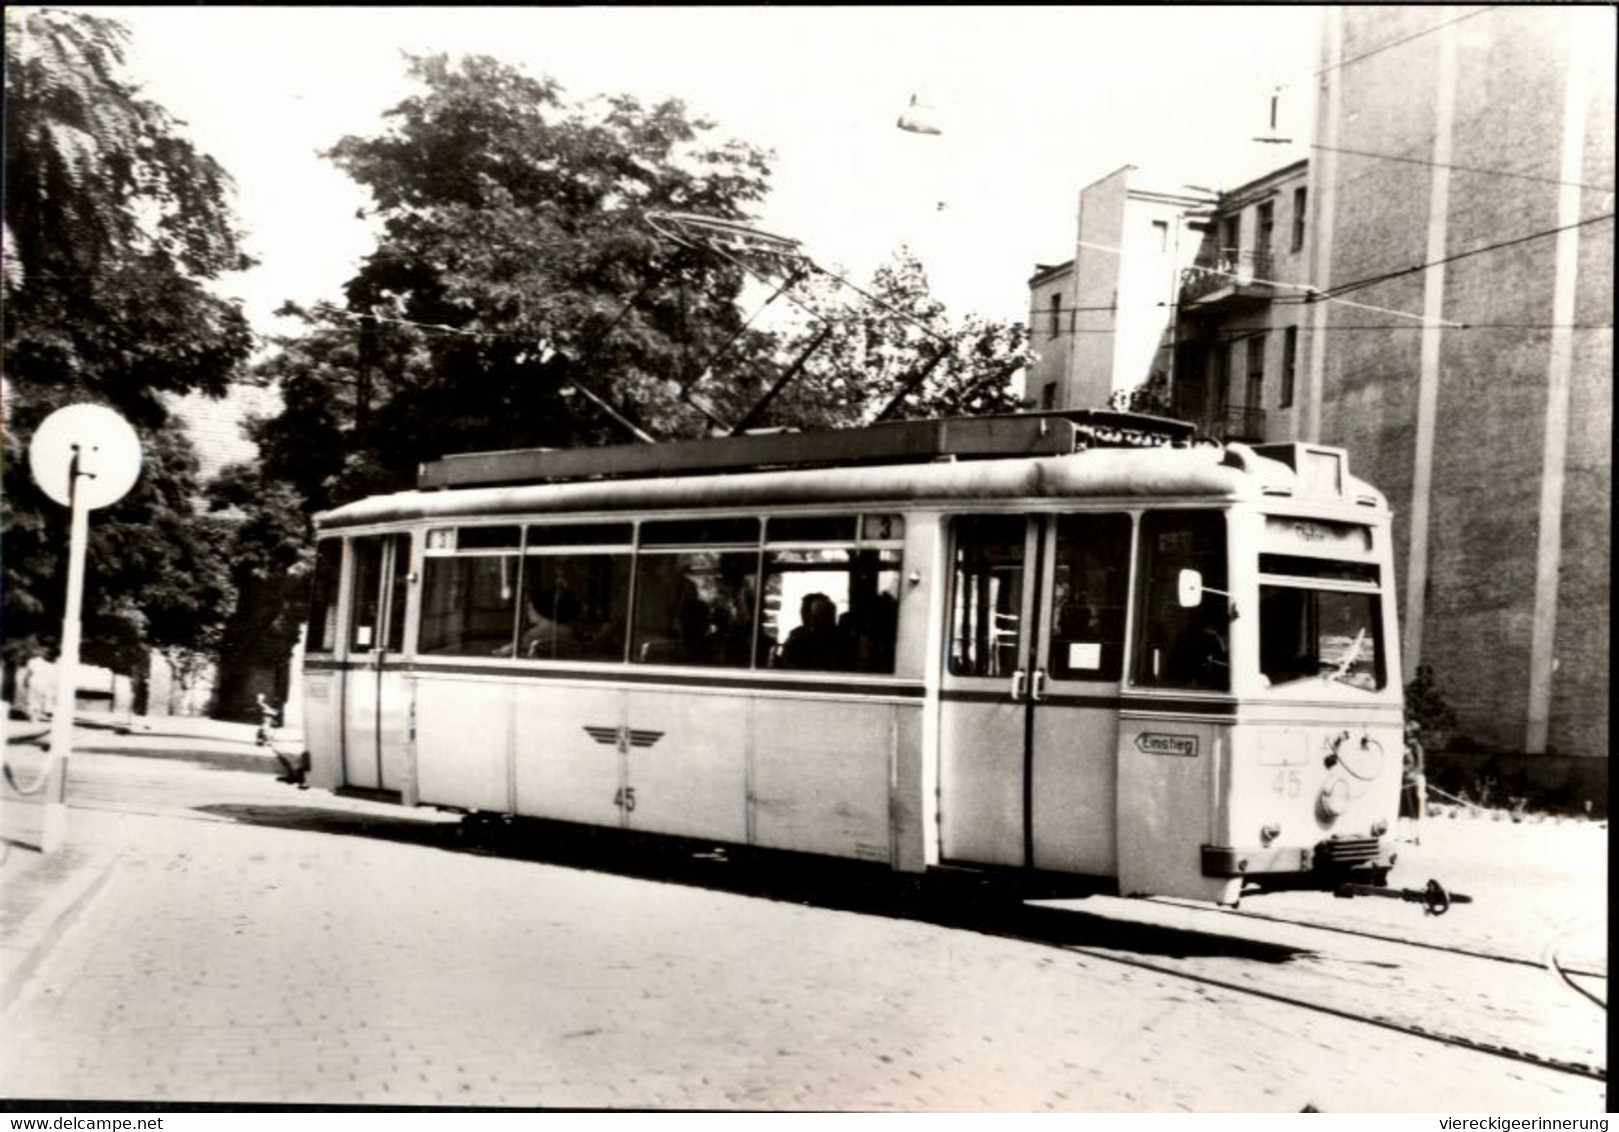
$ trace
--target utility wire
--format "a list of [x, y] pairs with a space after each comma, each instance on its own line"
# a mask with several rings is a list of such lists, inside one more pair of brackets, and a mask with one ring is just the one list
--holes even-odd
[[1467, 173], [1523, 180], [1554, 185], [1566, 185], [1594, 191], [1613, 192], [1614, 186], [1564, 180], [1554, 177], [1426, 160], [1419, 158], [1311, 143], [1310, 149], [1374, 159], [1446, 169]]
[[[1216, 339], [1235, 340], [1268, 333], [1280, 333], [1292, 328], [1312, 334], [1321, 333], [1380, 332], [1395, 330], [1416, 331], [1427, 329], [1422, 324], [1404, 323], [1382, 323], [1355, 325], [1330, 325], [1318, 328], [1301, 324], [1282, 324], [1269, 326], [1262, 329], [1248, 329], [1216, 332], [1212, 337]], [[1614, 327], [1612, 323], [1468, 323], [1447, 325], [1446, 330], [1537, 330], [1568, 329], [1602, 331], [1611, 331]], [[1118, 334], [1117, 330], [1109, 328], [1067, 328], [1052, 334], [1041, 333], [1036, 343], [1058, 337], [1069, 337], [1088, 334]], [[1184, 339], [1181, 341], [1207, 341], [1210, 336], [1204, 336], [1197, 339]], [[1160, 345], [1159, 349], [1168, 349], [1171, 345], [1167, 342]]]
[[1313, 291], [1302, 302], [1333, 301], [1343, 294], [1434, 267], [1555, 235], [1565, 231], [1613, 219], [1613, 212], [1583, 218], [1571, 224], [1543, 230], [1465, 251], [1444, 258], [1415, 265], [1322, 290]]
[[1369, 58], [1386, 51], [1424, 37], [1446, 27], [1494, 10], [1502, 5], [1491, 5], [1462, 14], [1396, 40], [1389, 42], [1350, 58], [1339, 62], [1315, 72], [1315, 78]]

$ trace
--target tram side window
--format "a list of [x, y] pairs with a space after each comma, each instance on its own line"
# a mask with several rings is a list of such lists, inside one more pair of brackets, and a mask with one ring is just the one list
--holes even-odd
[[[530, 658], [605, 661], [623, 661], [630, 591], [631, 557], [628, 553], [580, 553], [556, 555], [529, 555], [524, 562], [522, 621], [517, 642], [517, 655]], [[503, 651], [510, 654], [510, 644]]]
[[1131, 519], [1125, 514], [1071, 514], [1058, 517], [1053, 581], [1051, 641], [1048, 665], [1053, 678], [1115, 681], [1120, 678], [1125, 631], [1131, 536]]
[[367, 653], [378, 647], [377, 637], [381, 612], [380, 582], [382, 573], [383, 542], [379, 538], [359, 538], [351, 541], [351, 559], [353, 563], [353, 576], [349, 649], [355, 653]]
[[1021, 516], [973, 516], [957, 520], [949, 656], [950, 672], [958, 676], [995, 677], [1010, 675], [1018, 665], [1025, 544], [1026, 520]]
[[393, 545], [392, 574], [389, 583], [390, 595], [386, 650], [393, 653], [402, 652], [404, 643], [404, 631], [408, 594], [411, 536], [407, 534], [396, 534], [390, 539]]
[[894, 671], [901, 555], [897, 550], [833, 548], [779, 549], [767, 552], [759, 661], [760, 667], [890, 674]]
[[519, 555], [515, 554], [431, 556], [424, 561], [423, 607], [418, 650], [422, 654], [477, 656], [510, 655], [516, 624]]
[[759, 551], [703, 551], [642, 553], [636, 559], [636, 596], [631, 656], [635, 662], [747, 668], [752, 662]]
[[1206, 589], [1228, 591], [1224, 514], [1214, 511], [1161, 511], [1142, 516], [1140, 541], [1141, 617], [1134, 676], [1138, 685], [1223, 690], [1230, 687], [1228, 649], [1230, 626], [1228, 599], [1223, 594], [1207, 593], [1197, 608], [1181, 608], [1178, 598], [1178, 580], [1181, 569], [1199, 570]]
[[342, 541], [331, 537], [318, 543], [311, 588], [306, 640], [306, 649], [310, 652], [330, 652], [335, 650], [337, 640], [338, 602], [341, 573]]

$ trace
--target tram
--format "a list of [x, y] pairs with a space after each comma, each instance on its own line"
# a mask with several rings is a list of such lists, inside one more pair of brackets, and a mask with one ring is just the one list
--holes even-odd
[[1390, 513], [1383, 495], [1351, 474], [1345, 451], [1315, 444], [1225, 445], [1194, 439], [1190, 425], [1131, 414], [1077, 410], [569, 451], [518, 451], [451, 456], [421, 466], [418, 489], [365, 499], [321, 513], [304, 674], [306, 738], [313, 785], [394, 796], [404, 805], [536, 818], [880, 863], [903, 873], [959, 870], [1084, 879], [1100, 891], [1230, 903], [1257, 891], [1384, 884], [1393, 861], [1403, 750]]

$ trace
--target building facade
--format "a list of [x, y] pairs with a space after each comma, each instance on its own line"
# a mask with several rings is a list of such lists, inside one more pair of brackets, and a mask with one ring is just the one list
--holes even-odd
[[[1405, 679], [1426, 665], [1457, 718], [1442, 746], [1483, 778], [1545, 796], [1606, 797], [1610, 626], [1615, 12], [1611, 9], [1538, 6], [1470, 9], [1371, 6], [1325, 8], [1311, 157], [1221, 194], [1210, 214], [1186, 221], [1202, 229], [1196, 261], [1183, 275], [1174, 317], [1163, 321], [1174, 356], [1168, 397], [1173, 413], [1224, 440], [1321, 442], [1348, 448], [1357, 474], [1380, 486], [1395, 508]], [[1077, 297], [1113, 287], [1119, 267], [1076, 260], [1034, 278]], [[1075, 334], [1056, 405], [1098, 404]], [[1132, 356], [1114, 388], [1145, 384], [1157, 370]]]
[[1454, 743], [1484, 753], [1521, 753], [1543, 784], [1569, 775], [1587, 785], [1607, 774], [1610, 618], [1615, 14], [1611, 8], [1501, 7], [1473, 10], [1380, 6], [1325, 9], [1309, 195], [1314, 225], [1310, 275], [1324, 299], [1308, 305], [1309, 360], [1294, 432], [1351, 449], [1360, 473], [1379, 485], [1396, 508], [1407, 676], [1427, 664], [1459, 715]]
[[1104, 407], [1114, 392], [1131, 389], [1156, 371], [1166, 380], [1173, 365], [1166, 327], [1175, 299], [1181, 270], [1192, 262], [1200, 238], [1188, 229], [1212, 202], [1212, 198], [1160, 191], [1140, 185], [1137, 168], [1128, 165], [1080, 190], [1074, 258], [1060, 265], [1038, 267], [1029, 282], [1031, 339], [1038, 356], [1026, 379], [1026, 393], [1038, 406]]
[[1310, 225], [1306, 161], [1300, 161], [1220, 195], [1211, 215], [1200, 226], [1203, 237], [1192, 266], [1183, 273], [1173, 330], [1175, 363], [1169, 384], [1169, 400], [1175, 416], [1197, 423], [1203, 433], [1220, 439], [1253, 443], [1297, 437], [1298, 381], [1308, 291]]

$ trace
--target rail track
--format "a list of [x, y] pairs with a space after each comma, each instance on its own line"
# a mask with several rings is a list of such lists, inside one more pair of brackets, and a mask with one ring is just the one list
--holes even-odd
[[[1363, 939], [1393, 943], [1455, 955], [1535, 968], [1547, 967], [1566, 980], [1571, 977], [1606, 980], [1606, 973], [1561, 964], [1556, 955], [1555, 940], [1548, 947], [1546, 957], [1539, 959], [1493, 953], [1476, 949], [1412, 939], [1373, 931], [1236, 909], [1201, 905], [1173, 898], [1153, 897], [1148, 902], [1200, 912], [1310, 928]], [[1606, 1010], [1606, 1001], [1593, 999], [1596, 1004]]]
[[[1606, 979], [1603, 973], [1562, 967], [1555, 961], [1555, 942], [1548, 946], [1549, 962], [1464, 947], [1405, 939], [1384, 933], [1157, 898], [1117, 902], [1117, 915], [1143, 927], [1190, 929], [1187, 924], [1214, 922], [1217, 938], [1265, 945], [1288, 951], [1287, 959], [1264, 964], [1248, 956], [1187, 958], [1127, 952], [1118, 947], [1062, 942], [1065, 951], [1112, 964], [1179, 978], [1206, 987], [1255, 998], [1552, 1071], [1604, 1082], [1605, 1002], [1575, 979]], [[1168, 918], [1131, 912], [1140, 905], [1172, 912]], [[1075, 912], [1087, 902], [1060, 905]], [[1548, 971], [1568, 985], [1551, 982]]]

